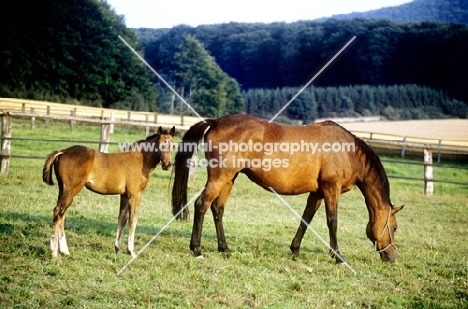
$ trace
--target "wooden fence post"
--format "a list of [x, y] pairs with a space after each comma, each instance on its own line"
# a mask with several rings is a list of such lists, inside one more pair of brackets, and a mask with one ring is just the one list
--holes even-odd
[[[150, 128], [151, 127], [147, 126], [145, 128], [145, 133], [146, 135], [144, 136], [148, 137], [150, 132]], [[145, 114], [145, 122], [148, 123], [149, 121], [149, 115], [147, 114]]]
[[110, 138], [110, 124], [106, 123], [101, 123], [100, 142], [99, 147], [99, 151], [102, 152], [107, 153], [108, 151], [109, 144]]
[[[49, 116], [50, 116], [51, 109], [49, 105], [47, 105], [46, 110], [46, 115]], [[45, 121], [47, 123], [49, 122], [49, 118], [46, 118]]]
[[[35, 126], [36, 120], [35, 122], [36, 118], [33, 116], [32, 115], [30, 122], [31, 120], [30, 124], [31, 122], [30, 128], [31, 130], [35, 130]], [[34, 108], [31, 108], [31, 114], [34, 114], [35, 110]]]
[[[70, 132], [72, 133], [74, 132], [74, 128], [75, 122], [76, 121], [72, 120], [70, 122]], [[70, 112], [70, 116], [72, 117], [76, 117], [76, 108]]]
[[0, 175], [4, 175], [8, 173], [10, 161], [11, 149], [11, 139], [10, 141], [12, 130], [12, 117], [7, 114], [1, 114], [1, 133], [0, 137], [1, 141], [1, 158]]
[[425, 182], [424, 191], [425, 195], [432, 195], [433, 193], [433, 176], [432, 155], [432, 151], [425, 149], [424, 150], [424, 184]]
[[[113, 134], [114, 132], [114, 123], [111, 123], [110, 126], [109, 134]], [[115, 112], [111, 112], [110, 121], [113, 122], [115, 121]]]
[[403, 160], [405, 155], [406, 150], [406, 146], [405, 144], [406, 140], [406, 136], [405, 136], [402, 141], [401, 157]]

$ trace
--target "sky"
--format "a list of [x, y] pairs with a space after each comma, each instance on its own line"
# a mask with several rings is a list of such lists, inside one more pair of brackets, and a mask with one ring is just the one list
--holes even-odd
[[198, 0], [106, 0], [118, 15], [124, 15], [127, 28], [170, 28], [177, 25], [183, 24], [195, 27], [204, 24], [216, 24], [234, 22], [260, 22], [264, 23], [279, 22], [292, 22], [300, 20], [311, 20], [322, 17], [328, 17], [332, 15], [366, 11], [391, 6], [395, 6], [410, 2], [412, 0], [323, 0], [319, 1], [309, 0], [279, 0], [275, 1], [239, 0], [234, 1]]

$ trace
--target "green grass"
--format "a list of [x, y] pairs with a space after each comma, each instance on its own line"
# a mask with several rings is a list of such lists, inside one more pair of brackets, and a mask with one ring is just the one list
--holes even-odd
[[[436, 183], [433, 197], [423, 196], [423, 182], [390, 179], [393, 204], [406, 206], [397, 216], [399, 227], [396, 237], [397, 259], [394, 264], [383, 264], [364, 234], [368, 216], [362, 195], [355, 189], [341, 197], [338, 234], [341, 254], [357, 272], [357, 276], [328, 257], [328, 250], [310, 231], [305, 235], [299, 258], [293, 259], [288, 248], [299, 223], [298, 219], [273, 195], [253, 184], [244, 175], [238, 178], [228, 201], [225, 214], [226, 237], [232, 253], [223, 255], [217, 252], [216, 236], [210, 213], [206, 215], [201, 246], [206, 259], [195, 259], [188, 248], [192, 223], [173, 222], [119, 277], [117, 273], [130, 259], [129, 255], [113, 253], [119, 199], [115, 196], [101, 196], [84, 190], [78, 194], [67, 214], [66, 231], [71, 254], [52, 261], [48, 249], [53, 209], [57, 196], [57, 188], [45, 185], [41, 179], [43, 161], [12, 158], [9, 175], [0, 176], [0, 307], [11, 308], [59, 307], [88, 308], [310, 308], [468, 308], [468, 196], [466, 187]], [[141, 200], [136, 238], [136, 251], [143, 247], [172, 217], [170, 207], [170, 173], [157, 168]], [[14, 120], [12, 137], [26, 137], [58, 139], [99, 140], [99, 127], [76, 126], [72, 135], [67, 124], [55, 122], [36, 124], [36, 131], [30, 131], [28, 122]], [[44, 156], [52, 150], [70, 146], [66, 144], [20, 142], [15, 140], [12, 153]], [[144, 129], [117, 128], [110, 141], [134, 141], [144, 137]], [[388, 174], [422, 175], [421, 167], [385, 163]], [[312, 227], [327, 240], [328, 234], [323, 206], [314, 219]], [[204, 184], [206, 178], [204, 170], [198, 170], [195, 181], [190, 182], [189, 196], [195, 194]], [[457, 181], [468, 181], [467, 170], [440, 170], [440, 178], [456, 176]], [[304, 209], [306, 195], [284, 197], [300, 214]]]

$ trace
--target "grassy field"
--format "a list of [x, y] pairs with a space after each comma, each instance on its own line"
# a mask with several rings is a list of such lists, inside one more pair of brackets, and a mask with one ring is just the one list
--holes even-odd
[[[423, 196], [423, 183], [390, 179], [393, 204], [406, 206], [397, 216], [399, 227], [396, 235], [397, 259], [394, 264], [383, 264], [364, 233], [368, 216], [362, 195], [355, 189], [341, 197], [338, 238], [342, 255], [356, 271], [357, 276], [342, 265], [336, 265], [328, 255], [328, 249], [310, 232], [306, 233], [299, 259], [293, 259], [288, 249], [300, 221], [275, 196], [254, 185], [244, 176], [239, 177], [229, 199], [225, 214], [226, 237], [232, 253], [223, 255], [217, 252], [216, 236], [210, 213], [205, 220], [202, 247], [205, 259], [195, 259], [188, 248], [192, 223], [174, 222], [120, 275], [116, 274], [131, 258], [127, 255], [114, 253], [113, 244], [116, 228], [119, 198], [115, 196], [101, 196], [83, 189], [67, 213], [66, 231], [71, 254], [52, 261], [48, 249], [53, 209], [57, 196], [57, 188], [45, 185], [41, 179], [43, 161], [12, 158], [9, 175], [0, 176], [0, 308], [55, 308], [60, 307], [83, 308], [335, 308], [468, 308], [468, 187], [436, 183], [434, 197]], [[141, 200], [136, 239], [136, 251], [145, 245], [172, 217], [170, 207], [170, 173], [157, 168]], [[99, 139], [98, 127], [76, 126], [72, 135], [67, 124], [38, 122], [36, 131], [29, 131], [29, 123], [14, 119], [13, 137], [95, 140]], [[72, 144], [23, 142], [13, 141], [13, 154], [44, 155], [55, 149], [67, 147]], [[117, 127], [111, 141], [133, 141], [143, 138], [144, 131]], [[420, 166], [386, 163], [387, 173], [397, 175], [423, 174]], [[438, 178], [468, 182], [467, 170], [447, 169], [434, 172]], [[315, 216], [312, 226], [319, 234], [329, 239], [323, 207]], [[205, 172], [199, 169], [195, 180], [190, 183], [189, 198], [205, 184]], [[306, 195], [283, 198], [301, 214], [305, 204]]]

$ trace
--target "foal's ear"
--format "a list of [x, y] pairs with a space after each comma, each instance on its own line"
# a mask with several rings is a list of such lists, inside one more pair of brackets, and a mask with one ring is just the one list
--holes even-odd
[[403, 209], [404, 205], [396, 207], [394, 207], [392, 209], [392, 213], [395, 214], [399, 211]]
[[173, 138], [175, 135], [175, 126], [173, 126], [170, 131], [170, 134]]
[[159, 137], [162, 133], [162, 128], [161, 125], [158, 129], [157, 135], [158, 133]]

